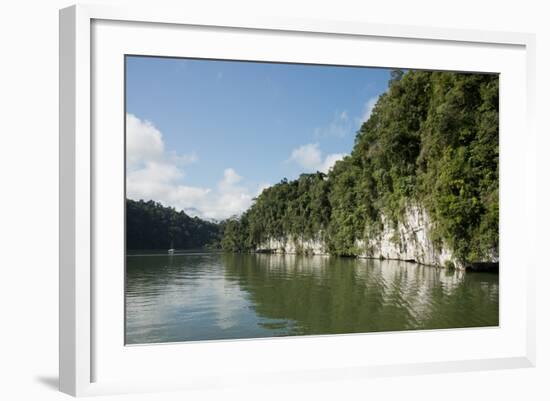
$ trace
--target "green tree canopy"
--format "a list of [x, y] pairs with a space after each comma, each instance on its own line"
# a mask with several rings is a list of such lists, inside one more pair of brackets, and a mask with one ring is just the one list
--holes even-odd
[[420, 204], [425, 208], [434, 222], [434, 228], [430, 234], [433, 241], [446, 243], [462, 262], [486, 260], [498, 255], [498, 222], [499, 210], [498, 187], [498, 75], [396, 70], [392, 72], [387, 92], [380, 97], [370, 117], [358, 131], [351, 154], [335, 164], [328, 176], [322, 173], [303, 174], [296, 180], [284, 180], [262, 192], [249, 210], [240, 217], [226, 222], [222, 247], [229, 251], [251, 251], [268, 238], [291, 238], [320, 239], [326, 243], [330, 252], [336, 255], [355, 255], [357, 240], [368, 239], [378, 233], [381, 227], [381, 215], [387, 216], [393, 224], [397, 224], [409, 204]]

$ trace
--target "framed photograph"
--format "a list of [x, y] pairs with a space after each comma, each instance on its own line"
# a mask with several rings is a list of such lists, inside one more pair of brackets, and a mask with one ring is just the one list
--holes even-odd
[[74, 6], [60, 11], [60, 390], [73, 395], [204, 388], [257, 381], [267, 383], [533, 366], [535, 362], [533, 257], [530, 250], [535, 222], [535, 135], [531, 127], [534, 78], [534, 36], [525, 34], [374, 25], [368, 23], [259, 18], [236, 20], [147, 9], [114, 9], [102, 6]]

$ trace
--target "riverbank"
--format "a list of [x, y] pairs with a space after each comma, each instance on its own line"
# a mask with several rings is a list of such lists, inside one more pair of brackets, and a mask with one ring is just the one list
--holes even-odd
[[295, 241], [289, 246], [284, 246], [272, 248], [258, 248], [250, 253], [257, 254], [292, 255], [301, 256], [323, 256], [328, 257], [333, 256], [345, 258], [352, 258], [372, 260], [379, 260], [398, 261], [439, 268], [453, 269], [474, 272], [484, 272], [499, 273], [499, 261], [484, 261], [465, 263], [460, 263], [448, 262], [444, 264], [428, 263], [408, 257], [385, 257], [382, 255], [374, 256], [370, 256], [365, 253], [360, 253], [356, 255], [331, 255], [321, 243], [317, 241], [310, 240], [305, 242], [316, 244], [312, 247], [304, 247], [304, 242], [297, 246]]

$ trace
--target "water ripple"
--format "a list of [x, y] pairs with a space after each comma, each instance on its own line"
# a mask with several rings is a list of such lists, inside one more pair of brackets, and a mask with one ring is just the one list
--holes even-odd
[[192, 252], [181, 255], [132, 255], [127, 257], [126, 320], [127, 343], [139, 343], [317, 334], [492, 326], [498, 325], [498, 301], [499, 297], [498, 274], [451, 272], [445, 270], [403, 262], [321, 257], [302, 257], [290, 255], [226, 255], [218, 253]]

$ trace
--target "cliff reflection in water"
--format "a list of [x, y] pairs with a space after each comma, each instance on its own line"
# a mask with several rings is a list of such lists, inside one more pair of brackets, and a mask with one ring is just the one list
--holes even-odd
[[403, 262], [315, 256], [198, 253], [189, 255], [164, 256], [128, 256], [126, 301], [127, 311], [127, 343], [137, 343], [318, 334], [327, 334], [424, 329], [498, 326], [498, 274], [452, 271]]
[[305, 257], [289, 255], [223, 255], [227, 279], [238, 281], [240, 287], [248, 292], [258, 314], [273, 319], [296, 321], [296, 334], [344, 333], [439, 328], [493, 326], [498, 324], [498, 275], [445, 270], [401, 261], [320, 257]]

